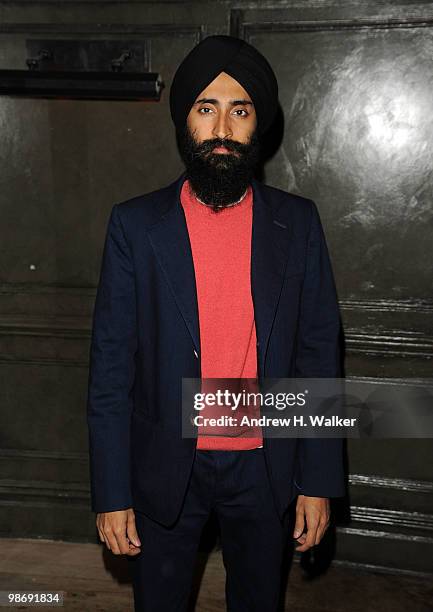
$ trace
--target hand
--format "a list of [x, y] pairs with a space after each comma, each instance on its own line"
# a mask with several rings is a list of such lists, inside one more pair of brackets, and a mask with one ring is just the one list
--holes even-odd
[[96, 519], [96, 523], [100, 539], [115, 555], [124, 554], [133, 556], [141, 552], [141, 543], [138, 537], [135, 524], [135, 517], [133, 509], [129, 509], [103, 513], [98, 513]]
[[[330, 507], [329, 498], [298, 495], [296, 510], [296, 521], [293, 536], [301, 545], [295, 548], [296, 551], [303, 552], [320, 542], [326, 529], [328, 528], [330, 521]], [[305, 523], [306, 518], [307, 530], [306, 534], [303, 534]]]

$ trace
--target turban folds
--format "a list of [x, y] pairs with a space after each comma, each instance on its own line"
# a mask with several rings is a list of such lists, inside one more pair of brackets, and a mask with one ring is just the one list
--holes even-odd
[[276, 115], [278, 104], [278, 86], [276, 77], [268, 61], [257, 49], [242, 39], [226, 35], [213, 35], [204, 39], [192, 49], [180, 64], [175, 74], [171, 85], [169, 99], [171, 116], [176, 128], [181, 128], [185, 125], [187, 117], [198, 95], [222, 72], [227, 73], [242, 85], [252, 99], [256, 111], [258, 132], [262, 134], [270, 127]]

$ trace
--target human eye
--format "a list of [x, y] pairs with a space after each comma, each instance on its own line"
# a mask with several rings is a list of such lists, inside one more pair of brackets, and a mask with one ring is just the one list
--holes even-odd
[[212, 109], [208, 107], [201, 107], [198, 112], [201, 114], [210, 114], [206, 112], [201, 112], [204, 111], [212, 111]]
[[237, 115], [240, 116], [244, 117], [248, 116], [249, 113], [244, 109], [237, 109], [233, 112], [238, 113], [245, 113], [242, 115]]

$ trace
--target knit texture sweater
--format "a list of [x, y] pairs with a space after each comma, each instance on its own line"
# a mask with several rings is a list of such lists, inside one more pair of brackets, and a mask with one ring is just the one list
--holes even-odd
[[[250, 184], [242, 201], [217, 213], [196, 198], [187, 179], [185, 180], [181, 192], [181, 202], [186, 219], [194, 266], [197, 294], [200, 334], [202, 393], [211, 393], [222, 387], [209, 379], [214, 378], [255, 379], [239, 389], [254, 392], [258, 391], [255, 382], [257, 378], [257, 341], [251, 287], [251, 251], [253, 191]], [[249, 450], [263, 445], [261, 426], [247, 426], [237, 427], [198, 425], [197, 448], [204, 450]], [[241, 416], [260, 417], [259, 407], [250, 407], [239, 411], [224, 410], [224, 414], [230, 413], [239, 420]], [[207, 404], [200, 413], [202, 417], [215, 417], [222, 414], [221, 409]]]

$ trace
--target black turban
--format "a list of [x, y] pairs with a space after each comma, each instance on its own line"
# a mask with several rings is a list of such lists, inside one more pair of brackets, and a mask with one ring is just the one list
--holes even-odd
[[180, 64], [174, 76], [170, 90], [170, 110], [172, 119], [178, 129], [183, 127], [193, 104], [200, 92], [222, 72], [226, 72], [242, 85], [251, 97], [256, 111], [258, 132], [262, 134], [270, 127], [276, 115], [278, 102], [278, 86], [275, 74], [266, 58], [254, 47], [242, 39], [226, 35], [213, 35], [204, 39], [192, 49]]

